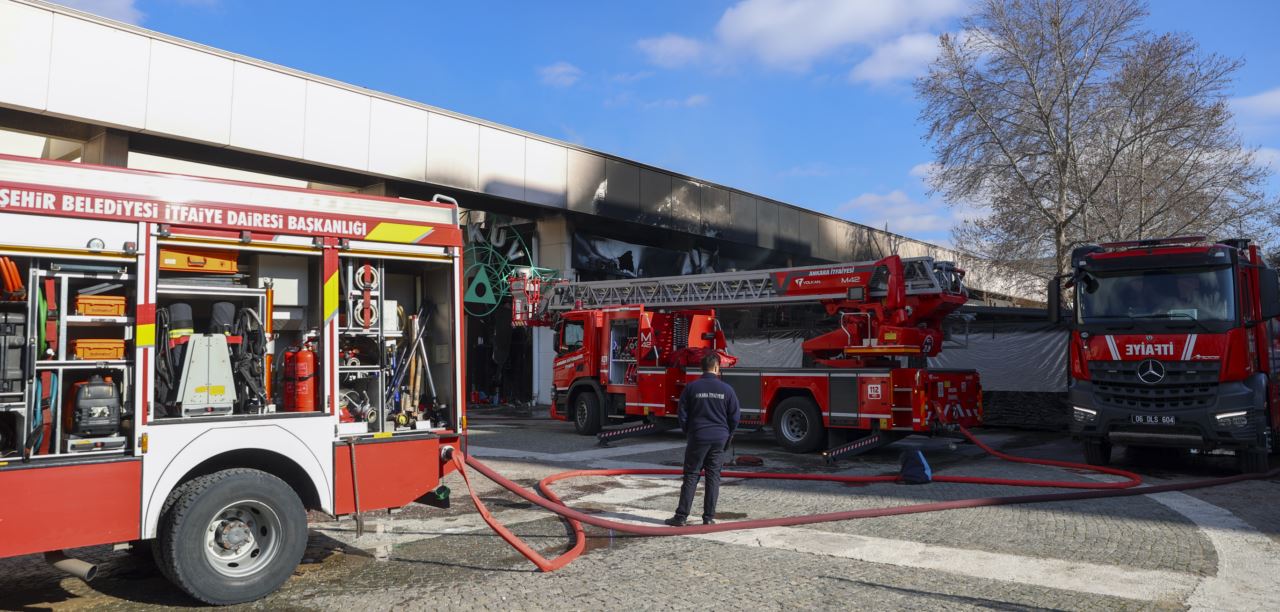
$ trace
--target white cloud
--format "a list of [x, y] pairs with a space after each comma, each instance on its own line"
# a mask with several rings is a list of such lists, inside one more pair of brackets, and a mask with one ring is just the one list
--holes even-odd
[[676, 34], [667, 34], [658, 37], [642, 39], [636, 42], [637, 46], [647, 57], [651, 63], [666, 68], [678, 68], [694, 62], [700, 59], [704, 52], [704, 44], [697, 40]]
[[830, 176], [836, 173], [836, 170], [827, 163], [818, 161], [820, 162], [811, 162], [794, 166], [780, 173], [779, 176], [785, 178], [800, 178], [823, 177]]
[[144, 13], [137, 8], [135, 0], [58, 0], [58, 3], [68, 7], [131, 24], [138, 24], [144, 19]]
[[705, 94], [695, 94], [682, 98], [668, 98], [649, 101], [642, 104], [643, 107], [648, 109], [657, 108], [692, 108], [706, 106], [710, 101], [710, 97]]
[[919, 178], [923, 180], [928, 178], [931, 174], [937, 170], [938, 166], [935, 162], [926, 162], [915, 165], [911, 168], [908, 173], [911, 177]]
[[625, 73], [618, 73], [611, 76], [610, 78], [613, 82], [622, 83], [631, 83], [652, 77], [655, 73], [652, 71], [636, 71], [638, 72]]
[[888, 43], [879, 46], [865, 59], [854, 67], [849, 76], [855, 82], [865, 82], [875, 84], [883, 84], [903, 79], [913, 78], [926, 72], [929, 64], [934, 60], [938, 52], [938, 36], [927, 33], [917, 33], [904, 35]]
[[1231, 105], [1236, 113], [1249, 118], [1280, 118], [1280, 86], [1267, 91], [1253, 95], [1233, 99]]
[[880, 229], [887, 227], [889, 231], [906, 236], [935, 242], [946, 237], [959, 220], [944, 204], [932, 202], [917, 202], [901, 190], [894, 190], [883, 194], [870, 192], [861, 194], [840, 207], [839, 211], [851, 220]]
[[725, 11], [715, 29], [716, 38], [727, 50], [752, 56], [767, 66], [793, 70], [806, 70], [812, 62], [853, 45], [875, 45], [906, 32], [919, 31], [942, 23], [965, 12], [969, 6], [962, 0], [744, 0]]
[[684, 99], [683, 105], [687, 107], [699, 107], [707, 105], [710, 101], [710, 97], [706, 94], [693, 94]]
[[560, 61], [553, 64], [539, 68], [538, 72], [541, 78], [542, 84], [558, 87], [569, 87], [576, 83], [583, 76], [583, 71], [574, 65], [564, 61]]
[[1260, 147], [1256, 153], [1255, 158], [1256, 162], [1263, 165], [1269, 165], [1273, 172], [1280, 172], [1280, 149], [1265, 147]]

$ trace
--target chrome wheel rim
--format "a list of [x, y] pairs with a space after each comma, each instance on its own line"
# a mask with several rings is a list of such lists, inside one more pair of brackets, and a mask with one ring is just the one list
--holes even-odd
[[279, 553], [283, 532], [281, 520], [274, 510], [261, 502], [250, 500], [242, 500], [228, 505], [213, 515], [206, 529], [204, 550], [206, 560], [215, 571], [227, 577], [240, 578], [254, 574], [270, 564]]
[[796, 443], [804, 439], [808, 432], [810, 426], [808, 417], [802, 409], [792, 409], [784, 413], [780, 423], [784, 438], [790, 442]]
[[588, 422], [587, 402], [581, 399], [576, 403], [577, 405], [575, 411], [575, 421], [580, 429], [586, 429]]

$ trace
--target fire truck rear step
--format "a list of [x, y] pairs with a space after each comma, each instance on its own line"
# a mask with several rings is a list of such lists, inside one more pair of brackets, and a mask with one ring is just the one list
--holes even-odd
[[899, 436], [880, 430], [877, 426], [868, 435], [843, 445], [826, 450], [822, 453], [826, 464], [831, 465], [841, 459], [856, 456], [872, 450], [886, 446], [897, 440]]
[[597, 435], [598, 442], [597, 446], [608, 447], [610, 442], [631, 438], [662, 433], [677, 428], [676, 424], [667, 422], [665, 419], [650, 423], [642, 423], [614, 429], [601, 431]]

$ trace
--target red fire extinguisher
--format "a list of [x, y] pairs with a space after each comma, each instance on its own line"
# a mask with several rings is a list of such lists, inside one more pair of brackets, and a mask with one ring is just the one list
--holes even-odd
[[301, 347], [284, 352], [284, 383], [283, 412], [308, 412], [316, 410], [315, 391], [316, 354], [310, 341], [306, 341]]

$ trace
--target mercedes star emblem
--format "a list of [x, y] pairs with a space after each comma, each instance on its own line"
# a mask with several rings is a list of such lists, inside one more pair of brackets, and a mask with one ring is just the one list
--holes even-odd
[[1137, 371], [1137, 377], [1143, 382], [1147, 384], [1156, 384], [1162, 381], [1167, 373], [1162, 363], [1153, 359], [1147, 359], [1138, 364]]

